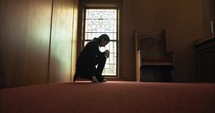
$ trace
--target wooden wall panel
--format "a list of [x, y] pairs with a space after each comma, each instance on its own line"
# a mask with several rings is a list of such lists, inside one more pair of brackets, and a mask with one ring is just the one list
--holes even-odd
[[1, 25], [1, 52], [0, 50], [1, 56], [1, 80], [3, 83], [4, 87], [9, 87], [25, 85], [43, 83], [47, 82], [48, 62], [48, 54], [50, 30], [51, 10], [51, 0], [1, 0], [1, 15], [0, 19]]
[[164, 15], [165, 19], [164, 21], [165, 27], [167, 30], [167, 46], [168, 50], [170, 50], [174, 52], [175, 59], [174, 80], [175, 81], [194, 81], [196, 73], [195, 68], [195, 58], [193, 46], [195, 41], [201, 38], [205, 38], [204, 35], [204, 30], [203, 7], [202, 0], [184, 0], [180, 1], [174, 0], [167, 0], [164, 5]]
[[49, 78], [49, 82], [56, 82], [69, 81], [71, 78], [71, 71], [72, 47], [72, 43], [73, 33], [76, 33], [74, 32], [73, 31], [74, 17], [75, 3], [77, 6], [77, 2], [74, 0], [54, 0], [53, 7], [52, 35], [51, 42], [50, 41], [51, 46], [50, 59], [50, 67]]
[[134, 54], [133, 45], [134, 47], [133, 39], [131, 37], [133, 36], [133, 32], [132, 32], [134, 28], [133, 13], [134, 2], [129, 0], [125, 0], [127, 1], [123, 1], [123, 16], [122, 20], [123, 20], [122, 24], [123, 34], [120, 38], [120, 56], [120, 67], [120, 78], [128, 80], [135, 80], [136, 76], [135, 75], [135, 71], [133, 67], [135, 67], [134, 64], [135, 63]]
[[127, 78], [131, 80], [135, 79], [135, 74], [133, 74], [135, 69], [134, 50], [134, 43], [130, 43], [133, 41], [134, 42], [133, 36], [134, 30], [142, 32], [157, 34], [163, 29], [165, 28], [166, 30], [167, 49], [174, 52], [175, 62], [174, 81], [194, 81], [196, 73], [195, 64], [195, 59], [193, 47], [194, 42], [201, 39], [209, 38], [210, 32], [210, 24], [211, 15], [214, 19], [214, 4], [214, 0], [149, 0], [124, 0], [123, 3], [123, 34], [122, 47], [121, 49], [122, 53], [121, 57], [122, 65], [123, 74], [124, 78]]
[[[79, 0], [0, 0], [0, 15], [1, 29], [0, 48], [0, 84], [1, 88], [2, 88], [31, 85], [36, 84], [41, 84], [57, 82], [69, 81], [71, 77], [71, 70], [74, 68], [72, 64], [72, 57], [77, 56], [74, 54], [72, 54], [72, 41], [76, 40], [77, 20], [77, 12], [78, 7], [77, 2]], [[76, 11], [75, 13], [72, 12]]]
[[79, 10], [78, 12], [79, 4], [79, 0], [74, 0], [74, 5], [75, 3], [73, 10], [74, 8], [73, 13], [73, 22], [72, 37], [73, 35], [72, 42], [72, 53], [70, 54], [72, 54], [71, 58], [72, 56], [71, 62], [72, 62], [70, 80], [73, 81], [73, 79], [75, 72], [75, 70], [76, 66], [75, 68], [77, 56], [77, 48], [78, 42], [77, 44], [78, 40], [78, 16]]
[[151, 1], [145, 0], [136, 0], [135, 3], [134, 9], [133, 11], [134, 15], [135, 29], [138, 31], [143, 32], [156, 33], [154, 34], [162, 32], [159, 30], [162, 29], [163, 19], [163, 13], [164, 13], [162, 5], [163, 1], [161, 0], [149, 0]]

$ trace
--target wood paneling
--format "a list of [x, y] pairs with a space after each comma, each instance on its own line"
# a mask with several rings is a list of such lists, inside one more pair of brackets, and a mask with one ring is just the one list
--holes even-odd
[[72, 41], [73, 33], [75, 34], [73, 31], [73, 24], [75, 20], [74, 19], [74, 6], [77, 5], [77, 1], [76, 3], [75, 0], [54, 0], [53, 7], [52, 32], [51, 36], [51, 40], [50, 45], [51, 45], [50, 58], [50, 65], [49, 78], [49, 82], [53, 82], [68, 81], [70, 80], [71, 70], [72, 47]]
[[[75, 55], [74, 53], [76, 41], [76, 29], [77, 23], [75, 22], [77, 13], [77, 0], [0, 0], [0, 20], [1, 24], [0, 45], [0, 78], [1, 86], [8, 87], [37, 84], [51, 82], [67, 81], [67, 80], [71, 79], [70, 69], [74, 70]], [[167, 50], [170, 50], [174, 52], [175, 60], [175, 81], [189, 81], [193, 79], [193, 75], [195, 75], [195, 63], [193, 49], [193, 43], [197, 40], [207, 38], [210, 34], [210, 23], [211, 17], [214, 21], [214, 0], [162, 0], [123, 0], [123, 12], [122, 27], [123, 33], [120, 40], [120, 77], [130, 80], [135, 80], [135, 74], [134, 35], [134, 30], [142, 32], [159, 33], [164, 27], [166, 30]], [[71, 61], [70, 57], [72, 56], [73, 62]]]
[[152, 1], [144, 0], [124, 0], [123, 3], [123, 40], [121, 40], [122, 47], [121, 49], [122, 53], [120, 58], [122, 58], [122, 62], [123, 72], [123, 76], [131, 80], [135, 80], [135, 72], [135, 58], [133, 54], [135, 49], [130, 49], [134, 47], [134, 39], [134, 34], [133, 34], [135, 30], [148, 33], [157, 34], [164, 28], [166, 29], [167, 51], [173, 51], [175, 58], [175, 64], [174, 81], [191, 81], [195, 79], [196, 72], [195, 69], [195, 58], [194, 54], [193, 45], [196, 40], [201, 39], [207, 38], [210, 34], [210, 25], [209, 25], [212, 15], [212, 19], [214, 18], [213, 14], [214, 10], [214, 5], [214, 0], [164, 0], [166, 1], [160, 0], [150, 0]]
[[38, 1], [28, 0], [1, 0], [1, 60], [1, 78], [3, 78], [4, 86], [9, 87], [25, 85], [32, 84], [44, 83], [47, 81], [48, 63], [48, 57], [49, 41], [50, 31], [51, 9], [51, 0]]
[[74, 25], [75, 21], [73, 19], [74, 4], [76, 0], [1, 0], [0, 20], [1, 24], [0, 61], [0, 67], [1, 71], [0, 75], [1, 87], [11, 87], [28, 85], [50, 83], [55, 82], [66, 81], [70, 80], [70, 75], [72, 67], [71, 62], [72, 53], [71, 49], [72, 45], [72, 39], [75, 33], [72, 29], [76, 29]]
[[202, 5], [202, 1], [200, 0], [192, 0], [184, 1], [186, 0], [178, 1], [174, 0], [174, 1], [169, 0], [164, 4], [164, 8], [165, 12], [164, 15], [165, 19], [164, 21], [166, 29], [167, 29], [167, 48], [170, 50], [174, 51], [175, 59], [175, 66], [174, 81], [193, 81], [196, 73], [195, 72], [195, 59], [194, 61], [195, 56], [194, 55], [193, 44], [197, 39], [205, 37], [204, 36], [204, 29], [203, 25], [204, 21], [203, 18]]

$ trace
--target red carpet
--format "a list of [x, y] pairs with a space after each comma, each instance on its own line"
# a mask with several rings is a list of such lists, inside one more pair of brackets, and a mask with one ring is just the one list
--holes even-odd
[[93, 83], [82, 81], [83, 82], [70, 83], [66, 83], [43, 85], [38, 85], [25, 87], [21, 87], [5, 89], [0, 89], [0, 113], [215, 113], [215, 83], [170, 83], [148, 82], [119, 82], [109, 81], [105, 83]]

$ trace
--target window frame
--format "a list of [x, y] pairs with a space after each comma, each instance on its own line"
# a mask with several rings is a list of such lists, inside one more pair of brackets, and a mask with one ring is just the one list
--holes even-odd
[[117, 51], [116, 56], [117, 54], [116, 61], [116, 74], [115, 76], [111, 75], [107, 76], [109, 75], [104, 75], [104, 77], [113, 78], [119, 78], [120, 68], [119, 69], [120, 60], [119, 62], [120, 55], [120, 51], [119, 51], [120, 46], [120, 42], [121, 28], [120, 26], [122, 21], [121, 20], [122, 14], [121, 16], [122, 7], [121, 9], [121, 4], [119, 4], [119, 2], [107, 4], [103, 5], [105, 4], [97, 4], [87, 3], [83, 2], [85, 3], [80, 3], [79, 6], [79, 11], [81, 11], [81, 13], [79, 13], [79, 25], [78, 23], [79, 27], [78, 36], [79, 37], [78, 44], [76, 45], [80, 46], [76, 48], [80, 48], [77, 50], [78, 54], [79, 54], [84, 47], [84, 42], [88, 40], [86, 40], [84, 39], [85, 35], [85, 25], [86, 13], [86, 9], [116, 9], [117, 11], [117, 30], [116, 34], [117, 32], [116, 40], [110, 40], [114, 42], [116, 42], [116, 47], [117, 45], [116, 50], [117, 48], [116, 53]]

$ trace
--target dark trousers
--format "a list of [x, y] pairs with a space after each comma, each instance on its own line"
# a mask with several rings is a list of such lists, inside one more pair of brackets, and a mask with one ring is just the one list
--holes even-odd
[[104, 78], [102, 75], [103, 70], [105, 66], [106, 61], [106, 57], [104, 55], [100, 55], [102, 56], [98, 57], [97, 62], [97, 68], [96, 69], [97, 73], [96, 71], [95, 75], [99, 82], [101, 82], [105, 79]]

